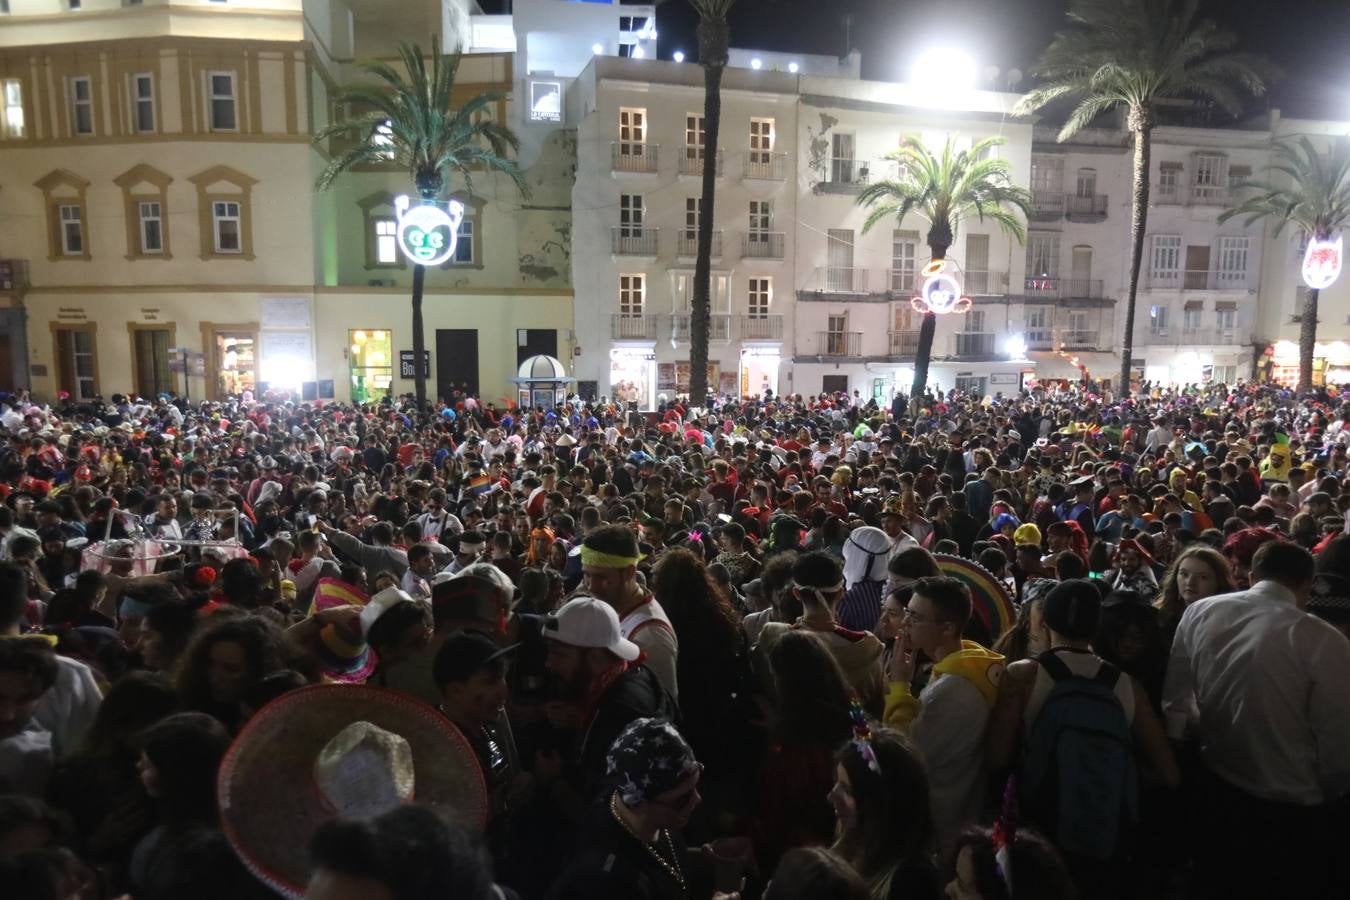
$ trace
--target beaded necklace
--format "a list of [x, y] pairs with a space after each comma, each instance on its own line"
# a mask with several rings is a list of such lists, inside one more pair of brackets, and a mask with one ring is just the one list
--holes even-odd
[[679, 885], [682, 896], [686, 896], [686, 883], [679, 864], [677, 851], [667, 829], [659, 829], [658, 840], [663, 836], [670, 853], [671, 859], [667, 860], [657, 847], [641, 839], [632, 829], [620, 813], [618, 807], [619, 800], [617, 792], [611, 796], [610, 807], [611, 815], [621, 828], [643, 847], [665, 872], [671, 876]]

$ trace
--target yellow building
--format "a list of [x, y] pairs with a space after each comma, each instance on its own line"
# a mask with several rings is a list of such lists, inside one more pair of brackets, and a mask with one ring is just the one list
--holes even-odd
[[[428, 43], [443, 21], [440, 2], [249, 0], [246, 7], [214, 0], [11, 0], [0, 19], [0, 388], [30, 387], [40, 396], [185, 391], [194, 400], [267, 385], [345, 399], [412, 390], [411, 372], [399, 369], [401, 352], [411, 365], [410, 272], [393, 247], [393, 198], [411, 188], [406, 173], [378, 166], [346, 176], [322, 194], [312, 185], [335, 147], [313, 145], [314, 131], [349, 111], [333, 109], [332, 88], [357, 78], [354, 59], [389, 58], [402, 38]], [[460, 386], [488, 397], [509, 396], [518, 359], [536, 352], [571, 357], [570, 199], [575, 137], [561, 130], [545, 139], [526, 164], [532, 195], [524, 201], [507, 182], [484, 175], [454, 195], [467, 209], [455, 258], [428, 273], [423, 317], [435, 396]], [[512, 56], [500, 53], [466, 56], [458, 76], [458, 99], [488, 90], [504, 95], [492, 115], [513, 121]]]

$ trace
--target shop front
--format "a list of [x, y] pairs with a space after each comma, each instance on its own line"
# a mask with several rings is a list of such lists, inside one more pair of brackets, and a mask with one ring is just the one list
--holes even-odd
[[[1289, 387], [1296, 387], [1299, 376], [1299, 344], [1294, 341], [1284, 340], [1268, 345], [1258, 361], [1258, 380], [1270, 381]], [[1314, 344], [1312, 380], [1315, 386], [1350, 384], [1350, 345], [1343, 341], [1325, 343], [1319, 342]]]
[[384, 329], [354, 329], [348, 331], [347, 338], [348, 350], [349, 386], [352, 402], [358, 404], [377, 401], [389, 392], [393, 379], [393, 364], [394, 358], [392, 332]]
[[256, 391], [258, 376], [259, 323], [223, 324], [203, 322], [201, 326], [207, 356], [207, 379], [208, 399], [215, 400], [249, 391]]
[[656, 408], [657, 367], [654, 346], [638, 346], [614, 347], [610, 351], [609, 397], [627, 403], [636, 403], [640, 409], [649, 410]]
[[781, 349], [775, 348], [745, 348], [740, 351], [739, 382], [738, 391], [741, 398], [762, 397], [771, 391], [776, 397], [779, 393], [778, 376], [781, 359]]

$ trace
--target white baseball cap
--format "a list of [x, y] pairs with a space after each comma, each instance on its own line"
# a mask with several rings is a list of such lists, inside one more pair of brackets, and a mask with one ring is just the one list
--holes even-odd
[[395, 605], [405, 602], [421, 602], [397, 587], [389, 587], [375, 594], [362, 609], [359, 615], [362, 636], [368, 635], [370, 630], [378, 620]]
[[628, 661], [635, 661], [642, 652], [637, 644], [623, 637], [618, 616], [614, 609], [602, 601], [588, 597], [577, 597], [565, 604], [554, 614], [545, 620], [544, 633], [547, 637], [572, 646], [587, 648], [603, 648]]

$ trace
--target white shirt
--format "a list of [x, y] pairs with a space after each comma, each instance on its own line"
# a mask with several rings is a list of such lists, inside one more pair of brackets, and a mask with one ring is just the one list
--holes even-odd
[[103, 698], [91, 668], [80, 661], [57, 655], [58, 671], [54, 686], [43, 695], [34, 711], [33, 721], [44, 730], [51, 733], [51, 745], [55, 758], [60, 759], [70, 753], [93, 722]]
[[1164, 709], [1169, 721], [1181, 716], [1198, 729], [1207, 763], [1214, 772], [1238, 788], [1263, 800], [1312, 806], [1335, 799], [1350, 789], [1350, 641], [1331, 625], [1299, 609], [1291, 591], [1269, 580], [1246, 591], [1206, 598], [1189, 605], [1180, 620], [1173, 645], [1164, 692]]

